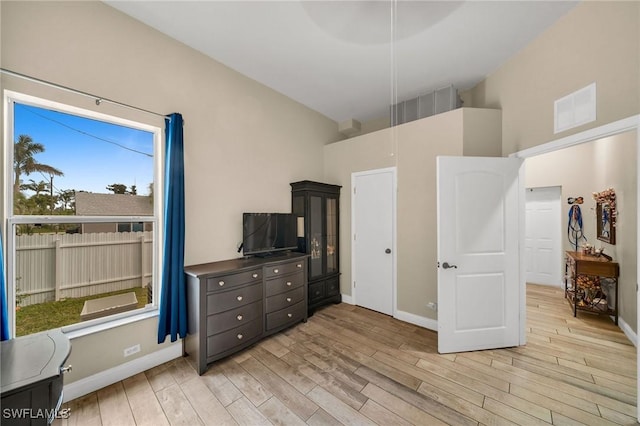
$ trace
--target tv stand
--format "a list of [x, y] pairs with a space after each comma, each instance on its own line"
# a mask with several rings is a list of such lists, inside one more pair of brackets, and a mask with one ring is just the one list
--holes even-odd
[[278, 252], [266, 257], [253, 257], [233, 259], [185, 267], [187, 290], [187, 304], [189, 333], [184, 340], [184, 351], [200, 375], [205, 372], [208, 364], [242, 350], [266, 337], [307, 319], [307, 254], [291, 252]]

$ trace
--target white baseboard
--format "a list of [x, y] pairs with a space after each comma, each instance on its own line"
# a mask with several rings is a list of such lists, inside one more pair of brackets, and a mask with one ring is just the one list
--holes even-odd
[[637, 335], [629, 325], [629, 324], [625, 322], [623, 318], [619, 317], [618, 320], [618, 325], [619, 327], [633, 344], [636, 348], [638, 345]]
[[117, 382], [154, 367], [182, 356], [182, 341], [179, 342], [163, 349], [141, 357], [85, 378], [75, 381], [64, 386], [63, 390], [64, 394], [64, 403], [96, 391]]
[[396, 311], [395, 318], [400, 320], [432, 330], [437, 332], [438, 329], [437, 324], [437, 320], [435, 320], [417, 315], [410, 313], [402, 311]]
[[343, 294], [341, 294], [342, 302], [345, 303], [353, 305], [353, 300], [352, 296]]

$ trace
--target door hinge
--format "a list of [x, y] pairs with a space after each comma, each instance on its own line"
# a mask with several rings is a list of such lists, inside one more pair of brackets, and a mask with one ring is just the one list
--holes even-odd
[[353, 193], [355, 196], [356, 192], [356, 187], [354, 187], [353, 189]]
[[353, 234], [353, 239], [355, 242], [356, 238], [356, 234]]
[[355, 289], [356, 285], [356, 281], [353, 282], [353, 286]]

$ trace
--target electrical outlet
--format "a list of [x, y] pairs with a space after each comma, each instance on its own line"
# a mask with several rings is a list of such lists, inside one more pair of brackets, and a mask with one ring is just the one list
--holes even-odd
[[140, 352], [141, 348], [139, 343], [135, 345], [124, 349], [124, 357], [127, 357], [139, 352]]
[[437, 310], [437, 303], [433, 302], [428, 302], [426, 306], [430, 309], [438, 311]]

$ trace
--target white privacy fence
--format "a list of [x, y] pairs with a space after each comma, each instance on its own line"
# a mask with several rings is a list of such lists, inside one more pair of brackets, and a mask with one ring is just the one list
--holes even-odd
[[144, 286], [151, 282], [152, 273], [153, 239], [153, 231], [140, 232], [24, 235], [16, 236], [16, 296], [22, 306], [69, 298], [83, 297]]

